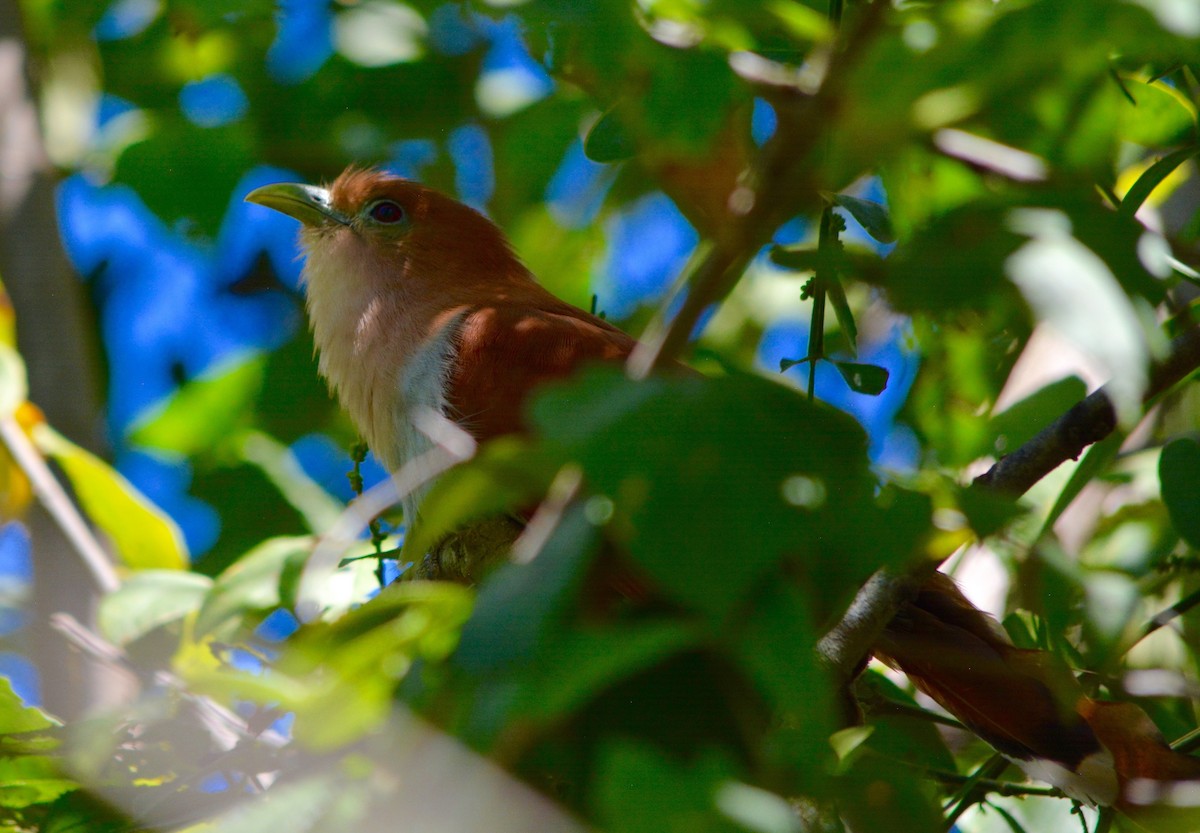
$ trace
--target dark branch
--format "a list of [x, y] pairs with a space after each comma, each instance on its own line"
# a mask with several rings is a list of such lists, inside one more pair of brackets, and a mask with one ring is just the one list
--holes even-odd
[[[1086, 447], [1107, 437], [1116, 427], [1115, 410], [1104, 388], [1100, 388], [1065, 413], [1051, 425], [1011, 454], [1005, 456], [975, 481], [975, 486], [1018, 497], [1067, 459], [1076, 459]], [[1144, 400], [1148, 405], [1200, 366], [1200, 328], [1194, 328], [1175, 338], [1166, 360], [1153, 366]]]
[[[1108, 436], [1116, 428], [1116, 417], [1111, 402], [1102, 387], [1065, 413], [1049, 427], [999, 462], [975, 481], [975, 487], [1017, 497], [1066, 460], [1076, 458], [1087, 446]], [[914, 598], [917, 591], [938, 566], [935, 561], [923, 561], [898, 574], [879, 569], [861, 588], [841, 621], [823, 637], [818, 646], [819, 655], [839, 682], [849, 682], [870, 654], [880, 635], [899, 610]], [[1173, 339], [1168, 357], [1152, 367], [1144, 400], [1148, 405], [1200, 368], [1200, 328], [1194, 328]]]

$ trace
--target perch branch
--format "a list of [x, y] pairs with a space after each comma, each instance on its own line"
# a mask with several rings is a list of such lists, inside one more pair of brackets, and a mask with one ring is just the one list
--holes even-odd
[[[1016, 497], [1021, 495], [1040, 479], [1066, 460], [1076, 458], [1087, 446], [1104, 438], [1116, 428], [1115, 412], [1104, 388], [1100, 388], [1065, 413], [1051, 425], [976, 479], [973, 487]], [[818, 645], [819, 655], [839, 683], [851, 680], [873, 648], [883, 630], [901, 608], [912, 599], [925, 580], [936, 570], [938, 562], [923, 561], [898, 572], [878, 570], [860, 589], [841, 621], [822, 638]], [[1198, 326], [1176, 337], [1166, 358], [1152, 367], [1144, 401], [1150, 404], [1200, 367], [1200, 330]]]

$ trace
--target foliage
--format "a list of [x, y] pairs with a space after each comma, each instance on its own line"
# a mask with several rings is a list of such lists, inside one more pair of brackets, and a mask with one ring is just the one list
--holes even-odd
[[[952, 557], [949, 569], [993, 568], [1002, 623], [1019, 646], [1050, 651], [1096, 697], [1137, 701], [1184, 750], [1196, 725], [1195, 551], [1200, 542], [1196, 386], [1159, 382], [1172, 337], [1191, 328], [1199, 225], [1195, 195], [1200, 12], [1171, 0], [944, 0], [934, 3], [799, 0], [442, 2], [24, 0], [24, 23], [44, 91], [47, 148], [65, 174], [57, 196], [63, 243], [93, 296], [107, 359], [113, 467], [70, 443], [32, 412], [3, 304], [0, 409], [6, 443], [55, 460], [120, 566], [80, 644], [141, 682], [136, 703], [62, 725], [0, 685], [0, 819], [13, 830], [183, 828], [204, 821], [220, 831], [327, 828], [789, 831], [827, 829], [960, 830], [1194, 829], [1197, 811], [1160, 802], [1139, 814], [1079, 813], [1055, 790], [1026, 786], [987, 747], [872, 666], [858, 683], [866, 720], [848, 729], [848, 698], [817, 647], [876, 569], [902, 572]], [[704, 377], [589, 372], [541, 394], [533, 408], [534, 437], [499, 439], [434, 485], [420, 529], [389, 513], [380, 572], [364, 519], [346, 521], [352, 431], [321, 390], [301, 321], [294, 223], [240, 202], [248, 189], [280, 179], [327, 180], [351, 162], [389, 165], [488, 210], [544, 283], [573, 304], [595, 303], [673, 359], [703, 314], [703, 330], [685, 349]], [[515, 557], [475, 588], [430, 582], [377, 583], [467, 519], [541, 506]], [[1030, 444], [1104, 380], [1116, 432], [1017, 498], [967, 486], [994, 459]], [[0, 476], [5, 517], [21, 515], [30, 496], [23, 469], [5, 455]], [[64, 142], [63, 89], [95, 103], [88, 135]], [[1088, 358], [1083, 371], [1046, 360], [1047, 341]], [[691, 280], [686, 301], [663, 296], [681, 268]], [[362, 489], [384, 480], [368, 460]]]

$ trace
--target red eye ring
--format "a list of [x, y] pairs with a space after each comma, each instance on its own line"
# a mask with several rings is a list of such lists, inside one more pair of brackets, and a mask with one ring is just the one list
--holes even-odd
[[381, 224], [395, 224], [400, 222], [404, 219], [405, 215], [404, 209], [396, 202], [389, 200], [380, 200], [374, 204], [369, 208], [368, 213], [371, 219]]

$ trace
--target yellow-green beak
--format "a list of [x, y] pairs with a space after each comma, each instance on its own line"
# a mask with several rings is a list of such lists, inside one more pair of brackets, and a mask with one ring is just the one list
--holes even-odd
[[295, 183], [276, 183], [257, 188], [246, 195], [244, 201], [265, 206], [297, 219], [306, 226], [316, 226], [334, 223], [349, 225], [350, 219], [332, 207], [329, 191], [315, 186]]

